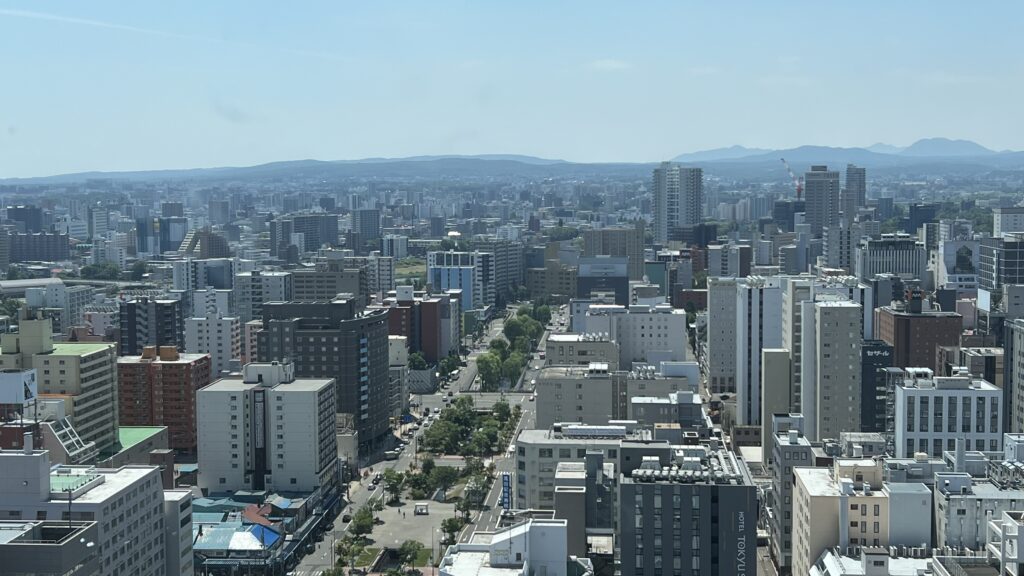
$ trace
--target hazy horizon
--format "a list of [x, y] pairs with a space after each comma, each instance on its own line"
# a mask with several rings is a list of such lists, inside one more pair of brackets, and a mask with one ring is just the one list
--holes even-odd
[[1024, 12], [1019, 4], [998, 3], [1000, 17], [951, 2], [861, 3], [854, 5], [740, 3], [736, 5], [646, 3], [641, 5], [517, 3], [513, 5], [433, 4], [345, 5], [317, 2], [300, 6], [224, 4], [127, 5], [63, 2], [0, 2], [0, 44], [8, 88], [0, 93], [0, 178], [42, 176], [74, 172], [245, 166], [297, 159], [341, 160], [428, 155], [518, 154], [580, 162], [654, 162], [690, 152], [734, 145], [778, 149], [807, 145], [866, 147], [879, 142], [903, 147], [930, 136], [971, 140], [994, 150], [1024, 148], [1018, 102], [1024, 83], [1024, 42], [1013, 28]]

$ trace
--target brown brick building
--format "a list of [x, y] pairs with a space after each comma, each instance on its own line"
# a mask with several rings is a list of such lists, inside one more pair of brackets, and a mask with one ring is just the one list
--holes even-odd
[[180, 354], [175, 347], [156, 347], [144, 347], [142, 356], [118, 357], [118, 397], [120, 426], [167, 426], [170, 447], [178, 451], [195, 453], [197, 445], [195, 406], [197, 390], [211, 383], [211, 357], [206, 354]]
[[907, 303], [897, 307], [887, 306], [875, 309], [875, 327], [878, 338], [893, 347], [893, 367], [903, 368], [914, 367], [927, 367], [940, 374], [942, 369], [937, 360], [937, 348], [941, 346], [959, 346], [962, 329], [962, 316], [954, 312], [930, 311], [923, 313], [920, 296], [911, 296]]

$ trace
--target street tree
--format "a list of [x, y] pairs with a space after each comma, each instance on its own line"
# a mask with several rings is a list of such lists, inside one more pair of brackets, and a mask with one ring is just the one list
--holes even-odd
[[456, 536], [463, 526], [462, 520], [456, 517], [444, 518], [441, 525], [441, 530], [447, 535], [446, 542], [449, 543], [455, 543]]
[[383, 482], [385, 491], [390, 495], [389, 502], [397, 502], [400, 498], [403, 488], [405, 480], [405, 475], [393, 469], [386, 469], [383, 474]]
[[408, 566], [413, 567], [420, 554], [425, 547], [422, 543], [414, 540], [405, 540], [398, 548], [397, 554], [399, 562], [404, 566]]
[[447, 466], [436, 466], [430, 476], [433, 487], [442, 491], [442, 495], [457, 482], [460, 473], [455, 468]]
[[496, 389], [500, 380], [501, 374], [501, 357], [493, 352], [490, 352], [479, 355], [476, 360], [477, 367], [481, 380], [481, 386], [484, 391], [492, 391]]
[[503, 399], [495, 403], [492, 407], [492, 414], [498, 422], [504, 423], [508, 421], [511, 416], [511, 409], [509, 403]]
[[349, 529], [358, 539], [372, 532], [374, 521], [373, 513], [369, 506], [364, 506], [356, 511], [352, 518]]

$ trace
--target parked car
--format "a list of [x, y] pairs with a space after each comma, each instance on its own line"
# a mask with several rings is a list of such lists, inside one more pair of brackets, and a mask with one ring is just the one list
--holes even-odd
[[352, 518], [351, 515], [347, 513], [343, 515], [341, 519], [343, 523], [347, 523], [351, 521]]

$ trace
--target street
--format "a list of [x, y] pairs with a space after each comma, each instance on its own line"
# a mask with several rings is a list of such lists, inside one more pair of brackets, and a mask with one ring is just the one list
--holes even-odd
[[[521, 429], [533, 427], [536, 421], [535, 404], [531, 401], [532, 391], [487, 392], [471, 392], [476, 373], [475, 357], [486, 350], [490, 341], [501, 334], [504, 324], [504, 316], [499, 316], [489, 326], [478, 347], [472, 351], [458, 377], [447, 390], [440, 390], [434, 394], [414, 396], [413, 401], [420, 406], [414, 411], [422, 414], [427, 407], [432, 414], [440, 410], [456, 395], [464, 394], [472, 396], [476, 408], [489, 408], [501, 399], [522, 407], [522, 416], [512, 442]], [[414, 449], [425, 430], [415, 431], [415, 440], [402, 452], [397, 460], [379, 462], [367, 468], [371, 477], [351, 483], [349, 495], [350, 503], [334, 521], [330, 531], [290, 574], [298, 576], [315, 576], [334, 565], [333, 542], [343, 537], [348, 527], [341, 518], [384, 496], [383, 486], [370, 490], [372, 475], [388, 469], [406, 472], [413, 461]], [[440, 525], [443, 519], [456, 515], [454, 504], [430, 501], [430, 514], [421, 516], [413, 516], [413, 503], [406, 498], [397, 506], [388, 505], [376, 515], [384, 523], [376, 525], [369, 537], [373, 548], [396, 547], [406, 540], [417, 540], [429, 548], [432, 544], [440, 555]], [[493, 459], [496, 469], [495, 481], [485, 499], [485, 510], [476, 512], [471, 521], [459, 535], [459, 542], [467, 542], [473, 531], [493, 531], [498, 523], [502, 509], [500, 503], [502, 472], [514, 472], [515, 457], [508, 454], [508, 446], [503, 446]], [[544, 362], [531, 358], [521, 381], [527, 388]], [[461, 465], [461, 457], [435, 459], [438, 465]], [[546, 330], [537, 349], [542, 350], [547, 336]]]

